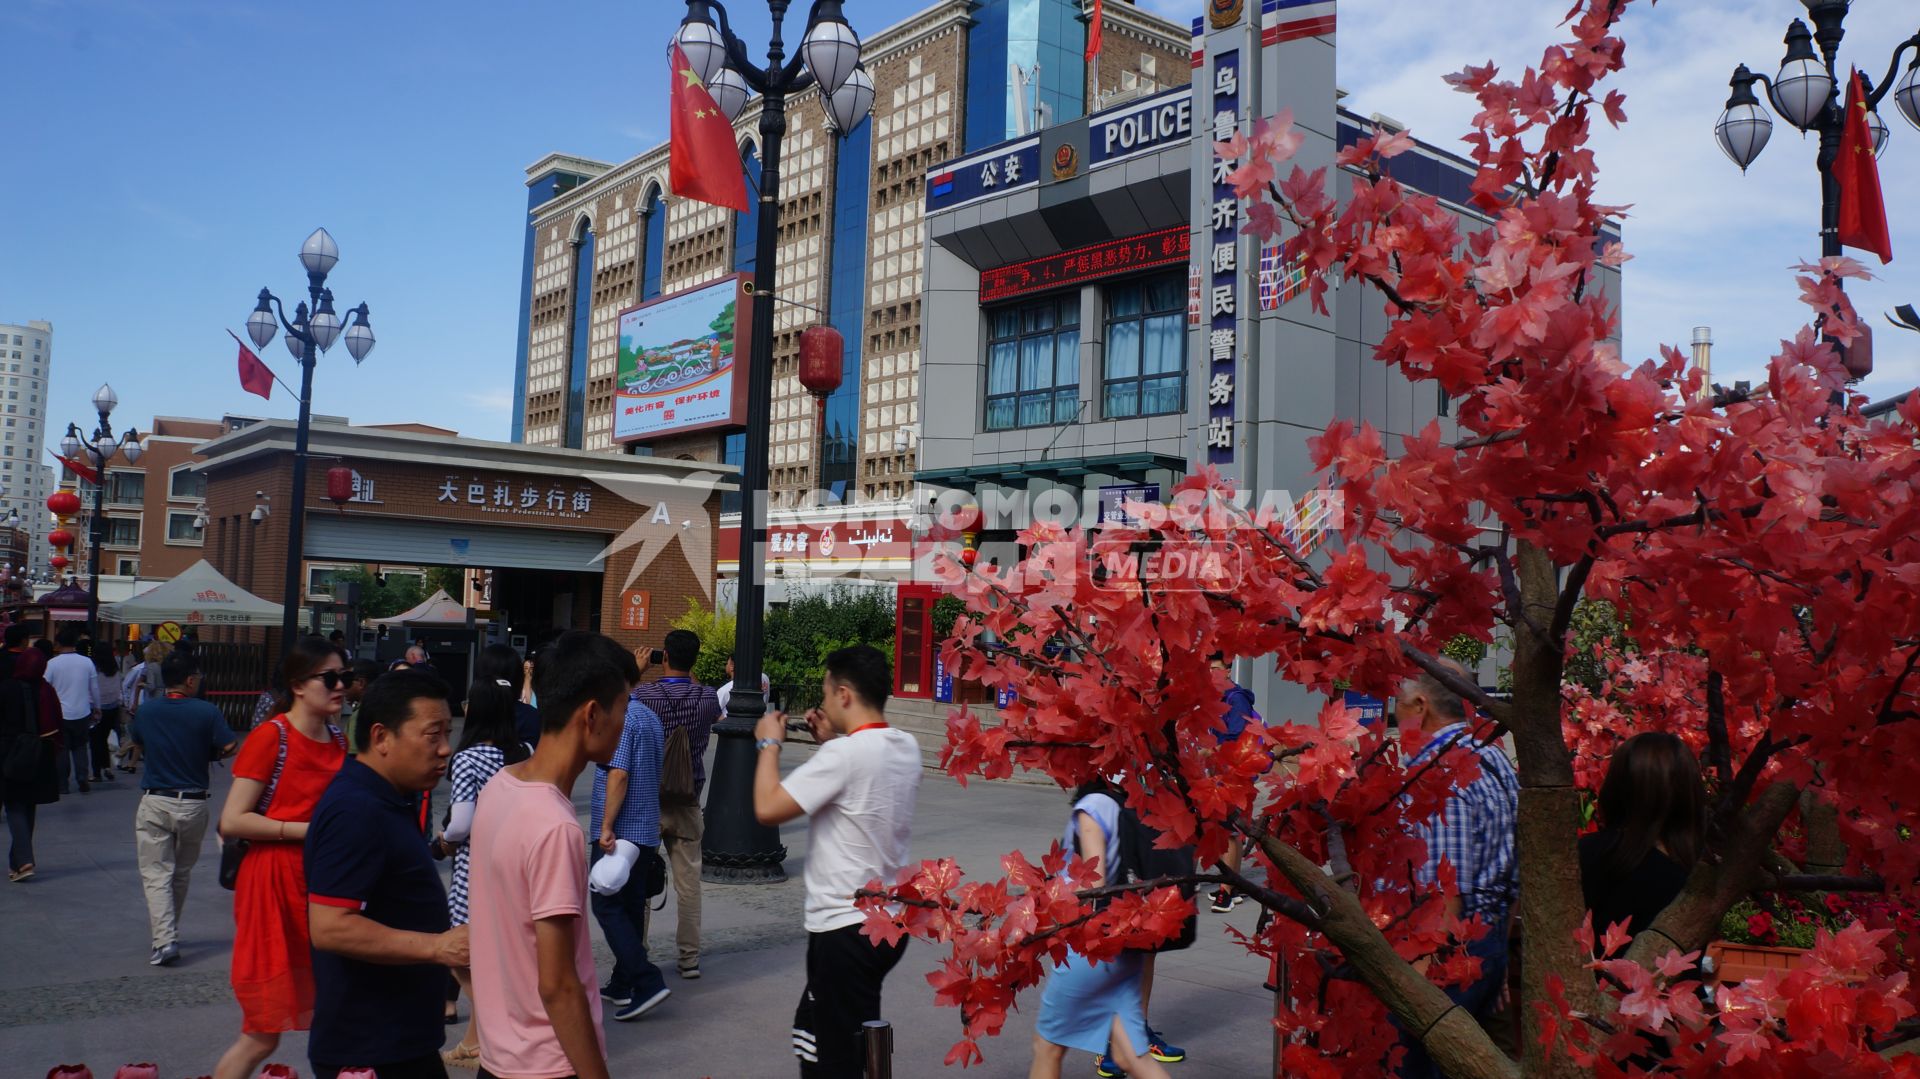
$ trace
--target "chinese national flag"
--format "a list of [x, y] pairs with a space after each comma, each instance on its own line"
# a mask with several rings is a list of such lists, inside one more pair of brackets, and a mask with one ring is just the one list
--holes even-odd
[[98, 472], [78, 460], [55, 454], [56, 460], [60, 461], [68, 470], [81, 479], [96, 485], [100, 482]]
[[1089, 21], [1085, 58], [1086, 62], [1093, 62], [1101, 50], [1103, 39], [1103, 0], [1094, 0]]
[[264, 362], [233, 334], [229, 332], [239, 346], [238, 363], [238, 374], [243, 390], [269, 400], [274, 379], [271, 371]]
[[1874, 140], [1867, 122], [1868, 106], [1861, 74], [1855, 69], [1848, 86], [1844, 130], [1837, 158], [1833, 166], [1840, 197], [1837, 237], [1840, 244], [1877, 254], [1884, 264], [1891, 261], [1891, 241], [1874, 151]]
[[732, 127], [676, 43], [669, 49], [672, 72], [670, 90], [670, 145], [669, 178], [672, 194], [743, 212], [749, 208], [743, 169]]

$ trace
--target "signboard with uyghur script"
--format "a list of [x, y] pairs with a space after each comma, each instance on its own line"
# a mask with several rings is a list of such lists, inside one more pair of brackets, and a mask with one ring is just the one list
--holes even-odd
[[1191, 254], [1191, 236], [1185, 225], [1092, 245], [983, 271], [980, 277], [980, 303], [988, 303], [1159, 267], [1186, 264]]
[[669, 295], [621, 312], [618, 319], [618, 355], [615, 376], [613, 440], [621, 442], [737, 425], [745, 423], [747, 379], [743, 377], [750, 301], [742, 275], [731, 275], [711, 283]]

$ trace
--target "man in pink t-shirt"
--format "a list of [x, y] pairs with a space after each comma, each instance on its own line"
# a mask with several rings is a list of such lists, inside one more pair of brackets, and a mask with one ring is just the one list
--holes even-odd
[[615, 642], [599, 634], [570, 631], [537, 657], [535, 680], [543, 733], [532, 758], [495, 774], [479, 795], [470, 839], [469, 904], [474, 1011], [479, 1034], [482, 1079], [604, 1079], [608, 1076], [595, 971], [587, 924], [587, 842], [569, 794], [588, 761], [607, 764], [620, 741], [628, 695], [640, 676], [634, 657]]

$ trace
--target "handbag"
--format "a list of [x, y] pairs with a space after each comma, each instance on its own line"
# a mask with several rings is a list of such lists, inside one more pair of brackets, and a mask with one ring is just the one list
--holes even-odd
[[[236, 888], [239, 871], [250, 844], [246, 839], [223, 840], [218, 878], [220, 886], [230, 891]], [[270, 806], [286, 762], [288, 750], [288, 730], [285, 723], [277, 718], [271, 721], [277, 732], [278, 742], [275, 764], [267, 784], [254, 811], [264, 816]], [[345, 740], [341, 730], [329, 723], [328, 729], [335, 743], [345, 750]]]
[[[666, 885], [667, 875], [666, 861], [660, 852], [660, 847], [656, 846], [644, 847], [635, 871], [645, 873], [643, 894], [645, 899], [650, 900], [656, 897], [663, 897]], [[660, 907], [655, 910], [664, 909], [664, 898]]]
[[[248, 839], [236, 838], [222, 842], [218, 880], [221, 887], [230, 891], [235, 889], [241, 864], [250, 845]], [[285, 764], [288, 751], [288, 733], [285, 724], [275, 720], [272, 725], [276, 728], [278, 740], [275, 764], [270, 777], [255, 808], [255, 812], [264, 815], [269, 808]]]

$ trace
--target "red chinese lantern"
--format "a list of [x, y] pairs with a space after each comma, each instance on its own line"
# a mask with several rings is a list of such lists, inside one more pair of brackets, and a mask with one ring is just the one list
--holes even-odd
[[69, 559], [63, 555], [56, 555], [49, 559], [49, 564], [56, 570], [64, 570], [70, 563]]
[[48, 497], [46, 503], [48, 509], [57, 515], [64, 517], [78, 512], [82, 504], [80, 498], [75, 492], [62, 490], [55, 492]]
[[801, 333], [798, 372], [798, 380], [816, 399], [822, 420], [827, 397], [841, 386], [842, 378], [844, 339], [840, 332], [828, 325], [813, 325]]
[[343, 466], [337, 466], [329, 469], [327, 473], [327, 497], [343, 510], [345, 503], [353, 499], [353, 469]]
[[48, 543], [57, 548], [65, 549], [71, 547], [74, 543], [76, 538], [74, 534], [63, 528], [59, 528], [49, 533], [47, 537]]

